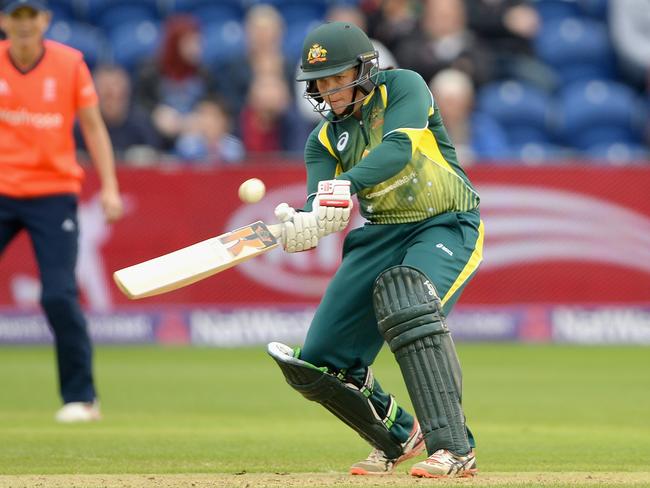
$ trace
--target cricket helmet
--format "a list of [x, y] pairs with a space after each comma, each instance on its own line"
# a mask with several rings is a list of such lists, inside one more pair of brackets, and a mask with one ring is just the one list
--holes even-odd
[[375, 77], [378, 71], [378, 66], [377, 62], [378, 54], [368, 37], [360, 28], [353, 24], [346, 22], [330, 22], [321, 25], [310, 32], [305, 39], [303, 46], [300, 71], [295, 80], [304, 81], [308, 84], [304, 95], [314, 106], [314, 110], [322, 114], [328, 110], [321, 93], [316, 89], [316, 80], [341, 73], [351, 68], [357, 67], [357, 75], [355, 81], [334, 91], [338, 91], [352, 87], [355, 87], [353, 102], [349, 104], [344, 115], [345, 119], [352, 113], [354, 106], [359, 100], [354, 100], [358, 88], [367, 97], [375, 87]]

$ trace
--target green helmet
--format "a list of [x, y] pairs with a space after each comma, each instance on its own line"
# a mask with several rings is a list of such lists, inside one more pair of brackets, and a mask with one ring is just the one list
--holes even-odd
[[[375, 88], [374, 78], [377, 71], [377, 60], [378, 54], [368, 37], [360, 28], [353, 24], [346, 22], [329, 22], [321, 25], [310, 32], [305, 39], [303, 46], [300, 72], [296, 78], [297, 81], [307, 81], [307, 87], [305, 97], [312, 101], [315, 111], [322, 114], [327, 110], [322, 97], [316, 88], [316, 80], [338, 74], [356, 66], [359, 68], [354, 82], [348, 86], [341, 88], [358, 87], [366, 96]], [[350, 109], [354, 108], [352, 103]]]

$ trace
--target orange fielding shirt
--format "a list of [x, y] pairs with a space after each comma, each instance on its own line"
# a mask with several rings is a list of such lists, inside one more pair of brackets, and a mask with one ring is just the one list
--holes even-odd
[[79, 109], [98, 104], [98, 99], [91, 76], [80, 51], [46, 39], [44, 53], [41, 59], [32, 69], [25, 73], [19, 71], [10, 58], [8, 41], [0, 41], [0, 194], [12, 197], [34, 197], [62, 193], [80, 193], [83, 171], [76, 161], [73, 131], [74, 120]]

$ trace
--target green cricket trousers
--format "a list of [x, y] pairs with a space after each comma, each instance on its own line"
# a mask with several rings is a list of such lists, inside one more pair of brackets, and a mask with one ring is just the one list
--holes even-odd
[[[412, 266], [425, 273], [434, 285], [442, 301], [444, 315], [448, 314], [465, 286], [476, 271], [482, 259], [483, 227], [478, 210], [468, 212], [444, 213], [423, 221], [404, 224], [368, 224], [349, 233], [344, 242], [342, 263], [329, 285], [315, 314], [299, 357], [316, 366], [344, 372], [347, 376], [362, 382], [367, 368], [373, 363], [384, 342], [378, 328], [373, 306], [373, 286], [376, 279], [386, 269], [398, 265]], [[390, 432], [401, 442], [406, 441], [413, 424], [413, 417], [399, 406]], [[370, 399], [380, 415], [387, 415], [391, 397], [376, 383]]]

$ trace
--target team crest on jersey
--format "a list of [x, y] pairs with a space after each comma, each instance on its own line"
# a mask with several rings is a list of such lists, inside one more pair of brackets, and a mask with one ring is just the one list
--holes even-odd
[[370, 125], [372, 129], [376, 129], [380, 127], [384, 124], [384, 119], [382, 115], [382, 110], [378, 107], [374, 107], [369, 116]]
[[51, 102], [56, 100], [56, 96], [57, 84], [56, 79], [51, 77], [46, 77], [43, 82], [43, 101]]
[[327, 50], [319, 44], [314, 44], [308, 51], [308, 64], [314, 64], [319, 62], [323, 62], [327, 61]]
[[8, 95], [10, 94], [10, 90], [9, 85], [7, 81], [3, 79], [0, 79], [0, 95]]

